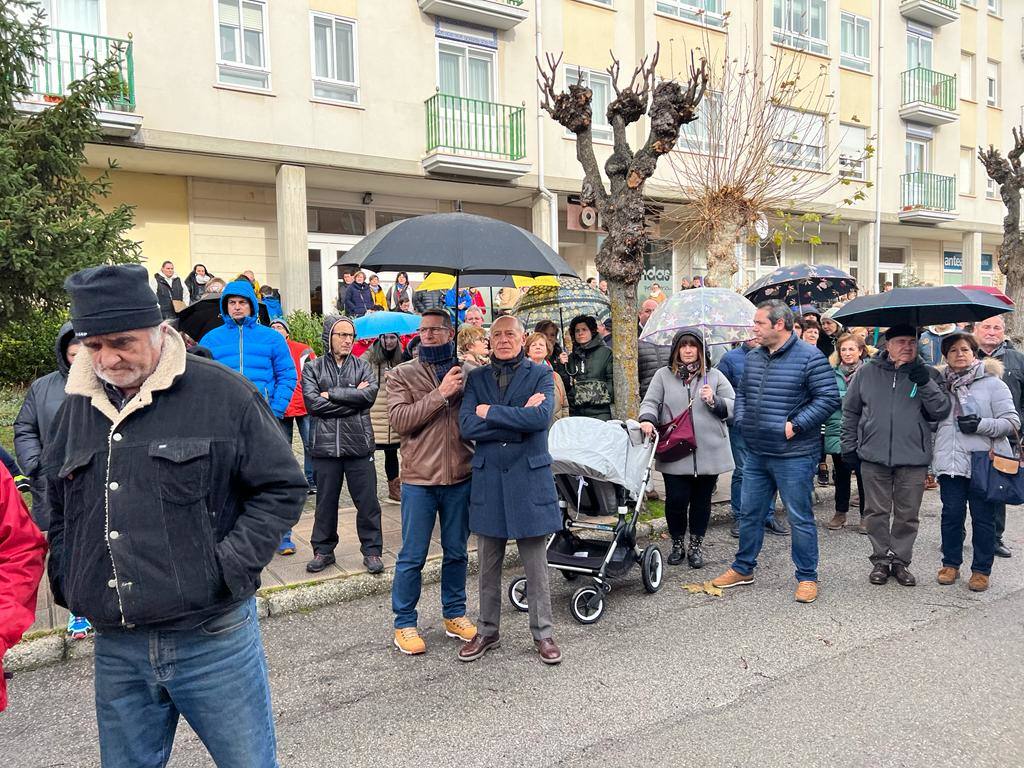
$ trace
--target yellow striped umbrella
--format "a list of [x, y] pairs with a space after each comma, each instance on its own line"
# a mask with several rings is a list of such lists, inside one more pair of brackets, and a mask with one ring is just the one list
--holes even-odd
[[[520, 275], [489, 273], [484, 274], [468, 274], [460, 276], [459, 283], [461, 288], [472, 287], [476, 288], [489, 287], [508, 287], [559, 286], [558, 278], [551, 276], [541, 276], [534, 278]], [[420, 291], [435, 290], [450, 290], [456, 285], [456, 275], [439, 272], [432, 272], [422, 281], [416, 289]]]

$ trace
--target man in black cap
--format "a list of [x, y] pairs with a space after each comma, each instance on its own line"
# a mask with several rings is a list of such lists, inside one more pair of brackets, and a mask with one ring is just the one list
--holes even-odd
[[844, 462], [855, 468], [859, 465], [864, 483], [864, 524], [872, 544], [870, 583], [884, 585], [891, 575], [903, 586], [914, 586], [917, 581], [909, 569], [919, 524], [919, 512], [933, 446], [933, 424], [948, 415], [951, 406], [934, 369], [926, 365], [918, 353], [917, 330], [910, 325], [896, 325], [886, 331], [886, 350], [866, 361], [851, 380], [842, 408], [841, 450]]
[[83, 345], [68, 374], [67, 395], [40, 463], [50, 521], [49, 578], [55, 601], [94, 624], [96, 707], [103, 766], [163, 765], [168, 757], [180, 714], [184, 715], [219, 766], [276, 765], [276, 748], [267, 674], [253, 595], [283, 533], [297, 521], [306, 495], [306, 482], [264, 398], [249, 382], [220, 364], [187, 354], [181, 337], [165, 323], [142, 266], [95, 266], [67, 278], [74, 332]]

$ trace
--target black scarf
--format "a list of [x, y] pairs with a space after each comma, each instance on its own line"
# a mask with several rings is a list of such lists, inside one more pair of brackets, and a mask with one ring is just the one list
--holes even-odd
[[419, 352], [419, 357], [422, 362], [433, 367], [439, 383], [456, 362], [456, 345], [454, 340], [443, 345], [437, 346], [428, 346], [420, 343]]
[[499, 395], [503, 397], [523, 359], [525, 350], [522, 350], [513, 358], [509, 360], [500, 360], [492, 355], [490, 364], [499, 390]]

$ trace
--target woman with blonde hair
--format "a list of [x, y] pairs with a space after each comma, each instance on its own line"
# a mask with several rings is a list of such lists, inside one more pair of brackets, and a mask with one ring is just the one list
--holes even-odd
[[482, 328], [468, 324], [460, 326], [457, 337], [457, 356], [459, 360], [479, 365], [489, 365], [489, 349], [486, 331]]
[[[544, 332], [533, 332], [526, 340], [525, 345], [526, 355], [534, 364], [546, 366], [552, 368], [549, 360], [553, 353], [554, 347], [549, 337]], [[554, 386], [555, 402], [552, 414], [551, 423], [561, 418], [569, 416], [568, 399], [564, 384], [560, 375], [552, 369]]]

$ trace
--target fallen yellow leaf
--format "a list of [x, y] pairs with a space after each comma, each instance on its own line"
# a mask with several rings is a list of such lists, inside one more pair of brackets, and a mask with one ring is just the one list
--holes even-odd
[[684, 584], [682, 587], [692, 594], [706, 594], [717, 597], [722, 596], [722, 589], [714, 586], [709, 580], [701, 584], [696, 583]]

